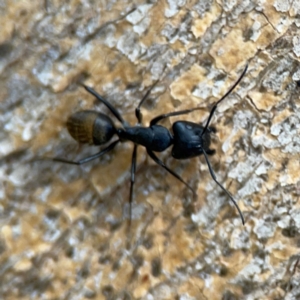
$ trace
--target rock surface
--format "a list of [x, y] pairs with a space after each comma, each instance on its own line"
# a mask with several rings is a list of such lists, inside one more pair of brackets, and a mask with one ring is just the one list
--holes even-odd
[[[0, 299], [165, 299], [298, 299], [300, 292], [299, 252], [300, 238], [299, 170], [300, 166], [300, 109], [299, 105], [300, 83], [300, 6], [298, 1], [241, 1], [186, 1], [182, 0], [154, 1], [68, 1], [47, 0], [43, 1], [0, 1], [0, 212]], [[203, 157], [182, 161], [171, 159], [169, 151], [159, 154], [162, 160], [197, 190], [197, 199], [179, 182], [148, 158], [144, 148], [139, 149], [131, 227], [128, 228], [129, 204], [129, 174], [132, 144], [124, 143], [102, 158], [80, 167], [34, 159], [38, 157], [61, 157], [77, 160], [99, 151], [98, 147], [79, 146], [68, 134], [64, 124], [68, 116], [81, 108], [108, 111], [80, 86], [80, 81], [93, 87], [113, 104], [131, 124], [135, 123], [134, 111], [140, 100], [154, 82], [159, 80], [142, 109], [145, 124], [161, 113], [201, 106], [203, 110], [162, 122], [168, 128], [176, 120], [183, 119], [199, 123], [205, 121], [212, 103], [222, 96], [237, 79], [248, 62], [248, 72], [234, 92], [218, 107], [213, 122], [217, 129], [214, 147], [217, 151], [210, 161], [218, 179], [234, 196], [245, 216], [246, 224], [242, 226], [238, 213], [227, 197], [211, 178]]]

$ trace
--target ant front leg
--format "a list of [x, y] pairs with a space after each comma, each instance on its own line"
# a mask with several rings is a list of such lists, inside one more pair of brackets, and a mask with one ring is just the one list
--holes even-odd
[[181, 176], [180, 176], [164, 164], [151, 150], [147, 149], [147, 152], [148, 154], [155, 162], [156, 163], [162, 167], [166, 170], [177, 179], [183, 183], [186, 187], [192, 191], [194, 197], [196, 196], [196, 192], [194, 190], [188, 183], [183, 180]]

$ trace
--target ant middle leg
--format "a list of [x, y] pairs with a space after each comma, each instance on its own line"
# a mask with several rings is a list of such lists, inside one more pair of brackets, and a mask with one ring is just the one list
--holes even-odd
[[[156, 80], [148, 90], [141, 100], [135, 111], [135, 114], [137, 118], [138, 122], [138, 124], [141, 124], [142, 122], [142, 115], [140, 111], [140, 109], [142, 105], [149, 95], [152, 90], [157, 84], [160, 80], [159, 78], [158, 80]], [[164, 70], [164, 72], [167, 67], [165, 65]]]
[[138, 121], [138, 124], [141, 124], [142, 122], [142, 112], [141, 114], [140, 109], [145, 100], [147, 99], [149, 95], [152, 90], [156, 85], [159, 81], [160, 80], [158, 80], [154, 82], [143, 97], [135, 110], [135, 114]]
[[138, 145], [134, 144], [134, 147], [132, 155], [131, 170], [130, 188], [129, 201], [129, 214], [130, 212], [129, 221], [129, 227], [131, 227], [132, 215], [132, 211], [133, 193], [133, 189], [135, 181], [136, 166], [137, 152], [137, 146]]

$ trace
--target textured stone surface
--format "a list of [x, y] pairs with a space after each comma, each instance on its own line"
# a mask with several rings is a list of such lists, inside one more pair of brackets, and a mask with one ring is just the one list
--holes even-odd
[[[297, 299], [300, 295], [299, 261], [300, 229], [299, 178], [300, 157], [299, 92], [300, 68], [299, 59], [300, 7], [297, 1], [195, 1], [46, 1], [0, 1], [0, 255], [0, 299], [145, 299]], [[145, 125], [157, 114], [201, 106], [202, 110], [164, 122], [169, 128], [174, 120], [183, 119], [199, 123], [205, 121], [212, 103], [222, 96], [235, 81], [248, 61], [249, 69], [241, 84], [217, 109], [213, 122], [217, 129], [214, 147], [217, 151], [211, 162], [218, 179], [234, 196], [245, 216], [246, 223], [243, 227], [236, 209], [211, 178], [203, 157], [182, 161], [171, 159], [169, 151], [159, 156], [197, 190], [197, 199], [179, 182], [149, 159], [140, 146], [131, 226], [128, 230], [129, 203], [129, 173], [132, 145], [126, 142], [100, 159], [80, 167], [46, 161], [32, 161], [37, 157], [59, 157], [78, 159], [98, 152], [98, 147], [79, 146], [68, 134], [64, 124], [70, 114], [81, 109], [95, 109], [107, 113], [107, 109], [100, 105], [79, 85], [80, 81], [92, 86], [118, 109], [131, 124], [135, 124], [134, 109], [156, 79], [160, 80], [142, 109]]]

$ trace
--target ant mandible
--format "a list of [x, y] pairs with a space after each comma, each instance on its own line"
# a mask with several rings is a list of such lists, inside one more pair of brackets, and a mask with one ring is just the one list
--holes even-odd
[[78, 161], [72, 161], [60, 158], [52, 158], [53, 161], [76, 165], [80, 165], [98, 158], [110, 151], [120, 142], [129, 140], [134, 143], [131, 166], [131, 178], [129, 199], [130, 209], [130, 223], [131, 217], [133, 193], [133, 188], [135, 180], [137, 153], [137, 146], [141, 145], [145, 147], [149, 156], [158, 164], [180, 181], [195, 194], [194, 189], [176, 173], [167, 166], [156, 156], [154, 152], [161, 152], [172, 146], [172, 156], [176, 159], [186, 159], [198, 156], [203, 154], [207, 164], [211, 176], [216, 183], [229, 197], [237, 209], [241, 218], [243, 225], [245, 223], [243, 215], [238, 205], [228, 191], [218, 182], [207, 155], [213, 155], [215, 150], [210, 149], [211, 138], [210, 134], [216, 130], [212, 127], [208, 126], [217, 107], [234, 89], [240, 83], [247, 70], [248, 66], [247, 64], [244, 70], [238, 79], [225, 95], [218, 100], [213, 106], [211, 110], [207, 121], [204, 127], [196, 123], [185, 121], [178, 121], [172, 124], [172, 128], [173, 134], [165, 127], [157, 123], [166, 118], [190, 113], [194, 111], [203, 109], [199, 107], [168, 113], [157, 116], [150, 121], [150, 127], [145, 127], [141, 126], [142, 120], [142, 115], [140, 109], [145, 100], [149, 95], [152, 89], [158, 81], [154, 83], [141, 100], [135, 111], [135, 113], [138, 123], [136, 126], [131, 126], [125, 121], [117, 110], [104, 98], [93, 89], [83, 84], [83, 87], [105, 105], [118, 120], [122, 124], [123, 128], [117, 128], [114, 124], [110, 117], [100, 112], [89, 110], [79, 111], [70, 116], [67, 121], [67, 128], [71, 136], [79, 143], [86, 143], [92, 145], [101, 145], [110, 141], [114, 135], [117, 135], [118, 139], [99, 152], [91, 156], [82, 159]]

